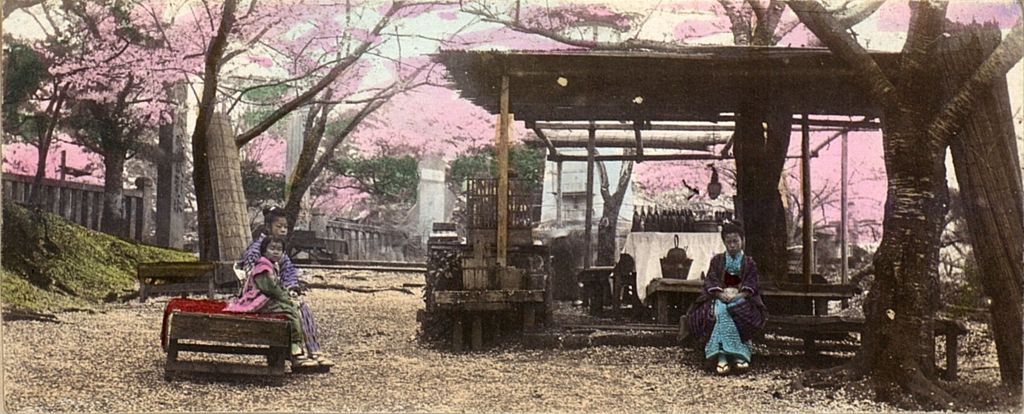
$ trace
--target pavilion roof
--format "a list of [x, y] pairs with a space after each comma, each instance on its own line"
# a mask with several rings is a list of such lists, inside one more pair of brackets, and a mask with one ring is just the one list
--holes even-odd
[[[867, 95], [852, 69], [826, 49], [732, 46], [724, 47], [694, 46], [671, 53], [570, 50], [546, 51], [442, 51], [432, 57], [447, 67], [449, 78], [463, 97], [493, 113], [499, 113], [499, 96], [502, 73], [509, 76], [510, 111], [532, 128], [535, 121], [717, 121], [750, 105], [762, 105], [787, 108], [795, 114], [862, 116], [873, 118], [880, 114], [880, 109]], [[885, 73], [890, 72], [897, 63], [898, 53], [871, 52]]]

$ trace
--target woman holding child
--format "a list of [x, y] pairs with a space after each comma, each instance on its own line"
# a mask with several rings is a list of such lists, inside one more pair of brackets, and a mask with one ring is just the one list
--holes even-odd
[[[287, 294], [285, 299], [295, 304], [297, 311], [300, 316], [299, 320], [304, 343], [296, 357], [293, 349], [293, 355], [300, 366], [322, 366], [329, 367], [335, 365], [322, 351], [319, 343], [318, 330], [312, 312], [308, 306], [302, 299], [303, 293], [299, 285], [298, 270], [283, 251], [280, 259], [276, 262], [279, 276], [278, 281], [280, 286]], [[256, 266], [260, 261], [262, 256], [261, 247], [265, 241], [271, 238], [283, 239], [288, 234], [288, 222], [283, 209], [276, 207], [271, 207], [263, 209], [264, 225], [254, 233], [254, 239], [243, 255], [241, 262], [242, 268], [249, 269], [250, 280], [255, 274]], [[246, 297], [244, 290], [240, 301]]]

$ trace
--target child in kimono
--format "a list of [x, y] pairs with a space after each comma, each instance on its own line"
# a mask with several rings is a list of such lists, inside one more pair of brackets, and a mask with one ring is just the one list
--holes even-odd
[[[306, 348], [310, 358], [314, 360], [321, 366], [329, 367], [335, 365], [321, 350], [318, 327], [310, 307], [302, 299], [302, 292], [300, 288], [298, 270], [290, 260], [287, 254], [284, 254], [278, 263], [281, 284], [295, 300], [301, 314], [301, 328], [304, 334]], [[263, 226], [254, 233], [253, 240], [244, 253], [240, 263], [243, 268], [251, 268], [261, 256], [259, 247], [263, 240], [269, 236], [286, 237], [288, 233], [288, 221], [284, 210], [278, 207], [268, 207], [263, 210], [264, 222]]]
[[225, 310], [229, 312], [252, 313], [282, 313], [287, 315], [291, 337], [291, 352], [293, 366], [306, 367], [318, 366], [317, 362], [311, 359], [304, 351], [305, 336], [301, 327], [301, 314], [298, 306], [292, 299], [290, 294], [281, 284], [278, 265], [284, 255], [285, 244], [283, 239], [273, 235], [263, 238], [259, 246], [260, 257], [249, 272], [240, 297], [228, 305]]

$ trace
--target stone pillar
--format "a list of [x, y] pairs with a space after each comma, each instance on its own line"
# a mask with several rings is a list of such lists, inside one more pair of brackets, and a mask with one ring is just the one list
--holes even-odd
[[310, 224], [309, 229], [315, 232], [317, 237], [326, 238], [331, 238], [327, 231], [327, 223], [326, 216], [320, 209], [312, 208], [310, 214]]
[[142, 195], [141, 204], [141, 217], [140, 215], [141, 222], [137, 224], [135, 238], [146, 243], [153, 243], [154, 220], [155, 194], [155, 189], [152, 184], [152, 179], [145, 177], [138, 177], [135, 181], [136, 186]]
[[445, 176], [446, 163], [440, 157], [427, 156], [420, 160], [419, 165], [418, 206], [419, 218], [416, 228], [417, 234], [420, 240], [421, 246], [425, 247], [434, 222], [444, 222], [446, 217], [445, 206], [446, 206], [445, 197], [446, 193]]
[[[286, 148], [284, 172], [286, 183], [290, 182], [292, 176], [294, 172], [295, 167], [298, 162], [303, 146], [304, 124], [303, 120], [305, 111], [296, 111], [289, 116], [287, 122], [287, 131], [285, 135]], [[285, 196], [287, 199], [288, 195], [286, 192]]]
[[183, 84], [171, 88], [168, 92], [169, 99], [179, 104], [173, 114], [171, 123], [159, 127], [159, 147], [163, 155], [157, 163], [155, 238], [156, 245], [179, 249], [184, 247], [184, 214], [185, 202], [184, 185], [186, 181], [192, 179], [184, 174], [187, 133], [185, 99], [187, 90]]

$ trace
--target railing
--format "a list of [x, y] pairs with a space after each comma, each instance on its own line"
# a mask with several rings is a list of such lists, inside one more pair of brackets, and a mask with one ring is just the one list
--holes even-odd
[[345, 241], [348, 247], [347, 252], [332, 252], [341, 260], [360, 260], [389, 261], [415, 259], [406, 257], [405, 247], [407, 236], [399, 231], [341, 220], [331, 220], [326, 223], [326, 229], [317, 236], [327, 240], [338, 240]]
[[[103, 186], [48, 179], [44, 179], [41, 184], [41, 202], [45, 210], [88, 228], [99, 231], [102, 224], [103, 199], [105, 192]], [[152, 228], [152, 217], [146, 210], [147, 201], [151, 180], [143, 177], [136, 181], [137, 189], [125, 189], [123, 198], [125, 218], [129, 226], [129, 234], [132, 239], [141, 240], [148, 235], [146, 229]], [[14, 174], [4, 173], [2, 181], [4, 200], [23, 204], [28, 202], [34, 177]]]

